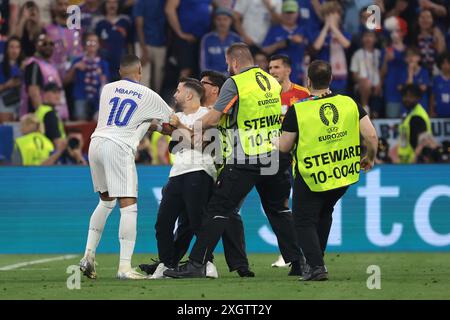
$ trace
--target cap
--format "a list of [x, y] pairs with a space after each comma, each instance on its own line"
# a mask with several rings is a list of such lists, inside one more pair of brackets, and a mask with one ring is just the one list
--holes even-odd
[[47, 83], [43, 88], [44, 93], [45, 92], [52, 91], [61, 91], [62, 89], [57, 83], [53, 82], [51, 82]]
[[282, 5], [282, 12], [285, 13], [295, 13], [299, 11], [299, 7], [297, 1], [293, 0], [286, 0], [288, 1], [284, 1]]
[[230, 9], [226, 7], [218, 7], [215, 12], [214, 14], [217, 16], [220, 15], [225, 15], [231, 17], [229, 18], [233, 18], [233, 14], [231, 10], [232, 9]]

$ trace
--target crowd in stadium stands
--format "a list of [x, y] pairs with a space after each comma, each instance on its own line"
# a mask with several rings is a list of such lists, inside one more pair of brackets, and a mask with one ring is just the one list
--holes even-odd
[[[86, 155], [90, 135], [94, 129], [100, 92], [103, 84], [119, 79], [118, 68], [122, 54], [133, 51], [141, 58], [143, 69], [142, 83], [156, 91], [170, 104], [179, 77], [198, 77], [202, 71], [211, 70], [227, 73], [224, 52], [231, 43], [244, 42], [250, 45], [257, 65], [268, 71], [270, 55], [286, 54], [292, 61], [291, 81], [300, 85], [306, 85], [305, 72], [310, 61], [317, 59], [329, 61], [333, 70], [332, 92], [352, 95], [374, 118], [401, 118], [406, 111], [402, 96], [403, 89], [415, 83], [420, 90], [420, 102], [431, 117], [450, 118], [450, 0], [253, 0], [42, 0], [36, 1], [0, 0], [0, 164], [87, 164]], [[135, 161], [146, 164], [171, 164], [167, 138], [155, 133], [141, 141]], [[416, 144], [417, 162], [441, 162], [449, 148], [447, 143], [441, 144], [418, 130]], [[78, 5], [81, 13], [81, 29], [72, 28], [67, 10], [70, 5]], [[380, 139], [379, 162], [397, 162], [385, 140]], [[377, 22], [366, 8], [377, 4], [382, 18], [375, 30], [367, 29], [370, 23]], [[37, 141], [36, 148], [47, 148], [51, 151], [38, 156], [27, 154], [27, 141]]]

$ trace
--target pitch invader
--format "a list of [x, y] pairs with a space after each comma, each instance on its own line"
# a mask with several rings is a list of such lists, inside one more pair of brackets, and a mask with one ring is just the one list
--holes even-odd
[[85, 254], [80, 263], [80, 270], [89, 278], [96, 279], [95, 254], [107, 219], [115, 206], [118, 198], [121, 216], [119, 228], [120, 260], [117, 276], [120, 279], [143, 279], [147, 278], [130, 267], [136, 239], [137, 211], [137, 174], [134, 160], [138, 144], [150, 128], [152, 122], [168, 123], [172, 110], [159, 95], [148, 88], [139, 84], [141, 77], [142, 68], [139, 58], [134, 55], [127, 55], [122, 58], [120, 69], [121, 80], [108, 84], [103, 88], [100, 99], [98, 122], [96, 129], [92, 135], [89, 150], [89, 160], [94, 189], [100, 196], [99, 202], [90, 219], [89, 229]]

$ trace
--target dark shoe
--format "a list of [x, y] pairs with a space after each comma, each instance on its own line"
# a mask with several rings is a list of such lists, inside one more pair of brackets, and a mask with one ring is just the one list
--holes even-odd
[[140, 270], [144, 272], [148, 275], [152, 275], [156, 270], [160, 262], [159, 260], [151, 259], [154, 262], [150, 264], [140, 264], [139, 266]]
[[251, 271], [248, 267], [243, 267], [238, 269], [237, 268], [237, 273], [238, 273], [240, 277], [255, 277], [255, 273]]
[[317, 267], [312, 267], [307, 272], [303, 274], [303, 279], [299, 279], [302, 281], [324, 281], [328, 280], [328, 274], [326, 266], [315, 266]]
[[290, 271], [288, 275], [289, 276], [302, 276], [303, 272], [302, 271], [301, 265], [299, 261], [294, 261], [290, 263], [291, 268]]
[[201, 264], [191, 261], [190, 261], [185, 264], [179, 266], [178, 268], [174, 269], [169, 269], [165, 271], [164, 271], [163, 275], [168, 277], [175, 278], [206, 278], [206, 264]]

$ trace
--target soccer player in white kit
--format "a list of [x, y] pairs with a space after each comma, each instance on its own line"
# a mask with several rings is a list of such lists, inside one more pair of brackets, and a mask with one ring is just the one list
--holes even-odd
[[119, 228], [120, 260], [117, 276], [120, 279], [143, 279], [147, 277], [131, 268], [131, 260], [134, 249], [136, 237], [137, 213], [137, 174], [134, 160], [137, 147], [139, 143], [151, 126], [157, 122], [159, 128], [161, 123], [168, 123], [172, 110], [161, 97], [150, 89], [139, 84], [142, 68], [139, 58], [134, 55], [125, 55], [121, 61], [120, 70], [121, 80], [105, 85], [101, 93], [97, 128], [92, 135], [89, 150], [89, 160], [94, 188], [95, 192], [99, 192], [100, 198], [99, 203], [91, 216], [85, 253], [80, 263], [80, 270], [89, 278], [96, 279], [95, 260], [95, 253], [103, 231], [107, 218], [115, 206], [118, 198], [121, 216]]

